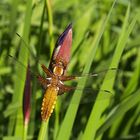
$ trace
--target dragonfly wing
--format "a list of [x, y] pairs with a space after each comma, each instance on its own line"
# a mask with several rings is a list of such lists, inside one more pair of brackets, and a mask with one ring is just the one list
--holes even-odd
[[[85, 89], [78, 87], [73, 87], [64, 85], [60, 87], [60, 91], [59, 95], [63, 95], [62, 94], [66, 93], [67, 95], [67, 96], [63, 98], [67, 98], [68, 98], [68, 101], [71, 97], [69, 96], [73, 95], [70, 93], [73, 91], [77, 91], [75, 90], [80, 91], [82, 92], [75, 92], [72, 94], [82, 94], [82, 96], [80, 104], [91, 103], [91, 102], [95, 102], [95, 100], [105, 100], [111, 98], [113, 98], [113, 93], [107, 90], [99, 89], [87, 88], [83, 88]], [[76, 104], [77, 103], [76, 100], [72, 103]], [[102, 96], [99, 96], [98, 95], [98, 94], [102, 94]], [[62, 97], [62, 98], [64, 97], [60, 96]], [[97, 99], [97, 95], [98, 97]]]
[[74, 87], [61, 84], [59, 86], [59, 91], [58, 95], [61, 95], [67, 92], [69, 92], [75, 90], [77, 88]]
[[101, 89], [97, 90], [99, 89], [95, 89], [85, 88], [83, 91], [82, 98], [80, 104], [91, 103], [92, 101], [92, 103], [96, 101], [101, 101], [106, 100], [110, 98], [113, 99], [113, 93], [111, 93], [111, 92], [107, 90]]
[[21, 46], [24, 47], [25, 47], [30, 55], [34, 58], [33, 59], [37, 61], [38, 62], [40, 60], [39, 57], [36, 57], [35, 53], [36, 52], [32, 51], [36, 49], [34, 48], [33, 47], [28, 45], [26, 41], [22, 38], [22, 36], [17, 33], [16, 34], [20, 39], [20, 40], [24, 45]]
[[104, 78], [107, 73], [108, 75], [108, 79], [111, 79], [115, 73], [119, 71], [119, 69], [115, 68], [109, 68], [111, 69], [106, 69], [92, 73], [87, 73], [77, 76], [79, 75], [67, 76], [62, 77], [62, 81], [65, 80], [63, 81], [68, 81], [69, 79], [75, 81], [82, 80], [84, 78], [90, 79], [94, 79], [94, 80], [98, 78], [99, 80], [99, 78], [102, 79]]
[[[19, 52], [20, 48], [21, 47], [24, 47], [27, 51], [29, 56], [30, 62], [32, 62], [33, 65], [34, 63], [34, 67], [38, 66], [39, 63], [40, 67], [42, 67], [42, 62], [41, 64], [40, 59], [38, 55], [37, 56], [36, 48], [32, 46], [31, 46], [28, 44], [27, 43], [22, 37], [22, 36], [17, 33], [16, 33], [19, 38], [20, 38], [20, 42], [21, 42], [25, 45], [20, 45], [20, 47], [17, 48], [12, 48], [14, 47], [9, 48], [12, 49], [10, 51], [11, 53], [9, 54], [12, 54], [12, 58], [14, 56], [17, 56], [15, 55]], [[19, 60], [15, 57], [14, 57], [15, 61]], [[22, 62], [17, 62], [21, 64], [19, 65], [23, 65]], [[19, 56], [22, 57], [24, 56]], [[23, 67], [25, 67], [24, 65]], [[44, 68], [44, 65], [43, 66]]]
[[[27, 71], [27, 67], [30, 72], [30, 74], [32, 78], [36, 78], [40, 76], [39, 75], [38, 73], [33, 71], [30, 67], [28, 63], [28, 67], [25, 66], [22, 62], [18, 61], [19, 60], [15, 57], [10, 55], [8, 55], [10, 60], [14, 63], [12, 64], [15, 65], [20, 68], [22, 69], [26, 69]], [[22, 79], [21, 75], [17, 75], [17, 78], [20, 80], [24, 81], [24, 79]]]

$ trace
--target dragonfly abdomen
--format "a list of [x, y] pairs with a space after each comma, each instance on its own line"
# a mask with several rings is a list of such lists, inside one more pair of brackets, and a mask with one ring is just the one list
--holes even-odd
[[54, 109], [56, 103], [58, 91], [57, 87], [51, 86], [49, 86], [46, 91], [44, 95], [44, 96], [41, 109], [41, 116], [43, 121], [46, 121], [51, 115]]

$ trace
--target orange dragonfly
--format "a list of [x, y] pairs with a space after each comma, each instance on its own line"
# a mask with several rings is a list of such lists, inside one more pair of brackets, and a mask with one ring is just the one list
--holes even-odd
[[77, 78], [74, 76], [66, 76], [66, 69], [68, 64], [70, 60], [70, 51], [72, 43], [72, 24], [70, 24], [60, 36], [57, 41], [55, 49], [54, 49], [49, 68], [46, 68], [43, 64], [42, 67], [43, 71], [46, 73], [47, 77], [45, 80], [42, 76], [38, 76], [38, 79], [41, 84], [46, 89], [42, 103], [41, 112], [42, 120], [45, 121], [50, 117], [53, 111], [55, 104], [56, 104], [57, 96], [69, 91], [73, 89], [73, 87], [67, 86], [62, 82], [70, 80]]

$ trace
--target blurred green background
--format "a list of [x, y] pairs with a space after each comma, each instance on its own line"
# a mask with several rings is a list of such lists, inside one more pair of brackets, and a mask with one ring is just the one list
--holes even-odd
[[[70, 0], [66, 1], [62, 0], [27, 0], [1, 0], [0, 3], [0, 115], [0, 139], [9, 140], [67, 140], [127, 140], [131, 139], [135, 140], [140, 139], [140, 54], [140, 2], [136, 0], [131, 1], [129, 0]], [[107, 71], [98, 77], [84, 78], [78, 81], [78, 85], [81, 89], [71, 93], [67, 93], [59, 97], [55, 110], [48, 122], [41, 122], [40, 112], [41, 104], [44, 92], [38, 82], [35, 76], [38, 73], [44, 75], [39, 64], [44, 64], [48, 66], [55, 43], [58, 37], [65, 29], [67, 25], [72, 22], [73, 26], [73, 43], [71, 53], [71, 60], [68, 69], [68, 75], [76, 74], [81, 75], [87, 73], [99, 72], [111, 68], [116, 68], [114, 72]], [[26, 68], [29, 63], [31, 77], [28, 75], [28, 87], [24, 90], [26, 75]], [[30, 113], [28, 122], [23, 114], [23, 107], [27, 109]], [[105, 92], [101, 92], [105, 90], [110, 91], [107, 96]], [[95, 93], [98, 94], [96, 101], [94, 97]], [[83, 87], [90, 87], [91, 90], [87, 90]], [[69, 82], [70, 85], [76, 85], [72, 82]], [[83, 97], [86, 93], [87, 97]], [[9, 58], [9, 55], [14, 56]]]

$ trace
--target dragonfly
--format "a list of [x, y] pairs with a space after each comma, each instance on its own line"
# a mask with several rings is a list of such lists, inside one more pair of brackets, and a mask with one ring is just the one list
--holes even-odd
[[79, 78], [76, 76], [67, 76], [66, 73], [67, 67], [70, 60], [70, 55], [72, 43], [72, 24], [69, 24], [63, 33], [61, 34], [56, 43], [56, 45], [52, 55], [50, 63], [49, 68], [45, 67], [45, 65], [43, 65], [41, 66], [43, 70], [47, 76], [47, 78], [44, 78], [40, 76], [38, 76], [38, 79], [41, 85], [46, 89], [42, 103], [41, 112], [41, 116], [43, 121], [46, 121], [51, 115], [53, 111], [57, 100], [57, 96], [61, 95], [66, 92], [76, 89], [75, 87], [66, 85], [63, 83], [66, 81], [73, 80]]
[[[75, 80], [79, 79], [85, 76], [89, 76], [96, 77], [101, 73], [108, 71], [108, 70], [106, 70], [102, 71], [99, 73], [95, 73], [87, 74], [80, 76], [74, 75], [68, 76], [67, 73], [67, 68], [70, 61], [71, 53], [70, 55], [72, 44], [72, 24], [69, 24], [64, 31], [59, 37], [56, 42], [55, 48], [54, 48], [50, 62], [48, 69], [43, 63], [41, 66], [42, 69], [46, 75], [45, 79], [44, 77], [40, 75], [36, 75], [37, 78], [39, 82], [43, 87], [45, 90], [44, 96], [42, 101], [41, 110], [41, 117], [43, 121], [47, 121], [53, 113], [57, 99], [58, 96], [71, 91], [78, 89], [77, 87], [65, 85], [64, 82], [68, 81]], [[116, 70], [117, 69], [115, 68], [108, 69], [112, 71]], [[109, 91], [105, 90], [104, 91], [104, 92], [109, 93]]]

